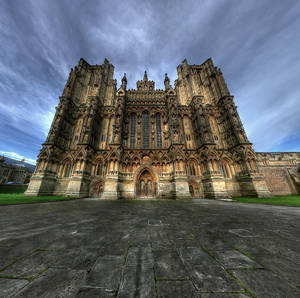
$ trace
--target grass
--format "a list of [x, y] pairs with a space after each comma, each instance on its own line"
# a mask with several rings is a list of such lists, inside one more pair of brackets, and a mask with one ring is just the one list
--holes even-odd
[[60, 201], [73, 200], [76, 198], [61, 196], [26, 196], [25, 197], [23, 193], [0, 193], [0, 205], [20, 204], [33, 203], [38, 203], [49, 202]]
[[[64, 201], [77, 199], [72, 197], [58, 196], [24, 196], [24, 192], [28, 186], [18, 185], [11, 185], [7, 186], [5, 185], [1, 185], [0, 190], [0, 205], [18, 204], [31, 203], [38, 203], [47, 202]], [[300, 195], [291, 195], [289, 196], [279, 196], [268, 198], [264, 198], [242, 197], [232, 198], [232, 200], [236, 202], [247, 203], [263, 204], [270, 205], [276, 205], [296, 207], [300, 207]], [[146, 201], [134, 200], [129, 200], [130, 202], [143, 204]]]
[[278, 205], [283, 206], [300, 207], [300, 196], [298, 195], [291, 195], [289, 196], [279, 196], [268, 198], [258, 198], [242, 197], [232, 198], [233, 201], [244, 203], [267, 204], [265, 205]]

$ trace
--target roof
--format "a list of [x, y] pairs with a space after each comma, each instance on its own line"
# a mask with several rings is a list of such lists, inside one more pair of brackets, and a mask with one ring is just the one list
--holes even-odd
[[6, 157], [4, 157], [4, 163], [9, 165], [20, 166], [28, 168], [30, 171], [34, 171], [36, 166], [25, 162], [10, 158]]

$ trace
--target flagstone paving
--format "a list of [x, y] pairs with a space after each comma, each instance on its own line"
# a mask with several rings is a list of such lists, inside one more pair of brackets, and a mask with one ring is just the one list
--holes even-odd
[[106, 201], [85, 199], [76, 201], [8, 206], [0, 206], [0, 297], [86, 297], [90, 298], [97, 297], [235, 297], [300, 297], [300, 208], [244, 204], [206, 200], [178, 201]]

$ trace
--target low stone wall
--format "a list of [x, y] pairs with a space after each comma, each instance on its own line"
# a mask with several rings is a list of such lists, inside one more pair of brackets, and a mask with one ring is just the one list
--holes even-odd
[[256, 152], [257, 162], [260, 169], [261, 173], [265, 175], [267, 185], [272, 195], [283, 195], [300, 194], [300, 174], [299, 170], [300, 164], [300, 152]]

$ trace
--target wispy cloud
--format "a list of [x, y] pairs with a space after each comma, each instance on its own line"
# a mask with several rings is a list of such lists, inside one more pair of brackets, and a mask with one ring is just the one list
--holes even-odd
[[148, 71], [149, 78], [155, 80], [157, 88], [162, 88], [165, 71], [172, 80], [176, 80], [176, 66], [186, 57], [191, 64], [200, 64], [211, 56], [216, 65], [221, 68], [230, 89], [233, 95], [249, 138], [257, 151], [299, 150], [300, 130], [300, 107], [299, 103], [300, 91], [299, 79], [300, 75], [299, 55], [300, 49], [299, 26], [300, 1], [279, 1], [266, 0], [260, 1], [227, 1], [223, 0], [181, 1], [94, 1], [86, 1], [46, 0], [35, 1], [5, 0], [0, 3], [0, 149], [6, 152], [15, 152], [30, 159], [35, 159], [47, 134], [70, 68], [77, 64], [81, 56], [92, 64], [101, 64], [106, 56], [115, 66], [115, 76], [119, 82], [124, 72], [127, 73], [129, 88], [135, 88], [135, 82], [142, 78], [144, 70]]

